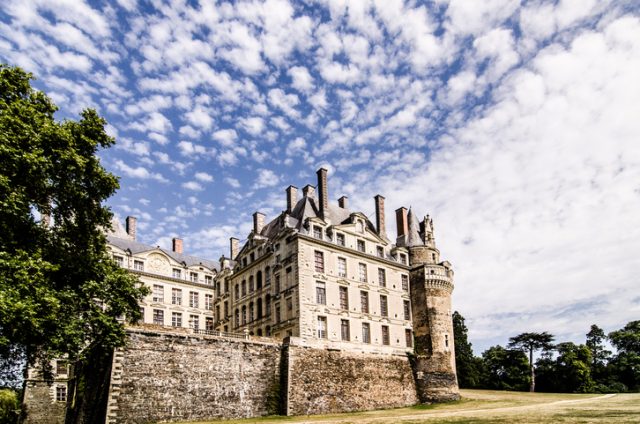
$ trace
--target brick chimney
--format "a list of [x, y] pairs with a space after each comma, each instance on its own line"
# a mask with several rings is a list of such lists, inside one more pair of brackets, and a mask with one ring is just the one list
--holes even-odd
[[176, 253], [182, 254], [183, 252], [183, 240], [180, 238], [173, 238], [172, 241], [172, 251]]
[[339, 207], [343, 209], [347, 209], [348, 207], [348, 198], [347, 196], [343, 196], [338, 199], [338, 203]]
[[264, 214], [260, 212], [255, 212], [253, 215], [253, 230], [255, 235], [256, 235], [260, 234], [264, 226], [265, 218], [265, 214]]
[[379, 194], [374, 197], [375, 201], [376, 225], [377, 230], [377, 234], [382, 237], [386, 237], [385, 218], [384, 204], [385, 198]]
[[328, 209], [328, 198], [327, 175], [327, 171], [324, 167], [317, 170], [317, 184], [319, 195], [318, 194], [319, 200], [319, 209], [320, 215], [324, 220], [326, 212]]
[[404, 206], [396, 210], [396, 214], [397, 234], [398, 238], [408, 235], [407, 209]]
[[298, 191], [297, 187], [291, 185], [286, 189], [287, 197], [287, 213], [291, 213], [297, 202], [297, 191]]
[[231, 237], [230, 240], [230, 259], [233, 260], [235, 259], [239, 252], [239, 239], [235, 238], [236, 237]]
[[314, 186], [310, 185], [306, 185], [303, 189], [303, 196], [306, 197], [313, 197], [315, 192], [315, 190]]
[[126, 219], [126, 231], [130, 238], [131, 238], [136, 241], [136, 230], [137, 218], [132, 216], [127, 216]]

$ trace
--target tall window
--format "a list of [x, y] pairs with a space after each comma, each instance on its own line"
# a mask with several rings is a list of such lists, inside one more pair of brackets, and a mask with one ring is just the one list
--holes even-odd
[[336, 244], [338, 244], [340, 246], [345, 246], [345, 235], [341, 233], [336, 233]]
[[241, 294], [243, 297], [246, 296], [247, 292], [247, 287], [246, 280], [243, 280], [241, 284]]
[[365, 343], [371, 343], [370, 336], [370, 324], [368, 323], [362, 323], [362, 342]]
[[197, 315], [190, 315], [189, 320], [189, 328], [191, 328], [195, 330], [198, 330], [199, 328], [199, 316]]
[[189, 276], [189, 280], [192, 282], [198, 282], [198, 273], [194, 272], [190, 272]]
[[369, 301], [368, 292], [364, 291], [360, 291], [361, 307], [361, 312], [365, 313], [369, 313]]
[[250, 322], [254, 321], [255, 317], [254, 304], [252, 301], [249, 306], [249, 322]]
[[164, 311], [162, 310], [157, 309], [153, 309], [153, 324], [160, 325], [164, 325]]
[[318, 226], [313, 226], [313, 234], [314, 238], [321, 239], [322, 239], [322, 228]]
[[213, 310], [213, 295], [211, 294], [205, 294], [205, 309], [209, 310]]
[[182, 313], [176, 312], [172, 312], [172, 320], [171, 325], [174, 327], [182, 327]]
[[350, 327], [349, 320], [343, 319], [341, 321], [341, 340], [346, 341], [350, 341]]
[[377, 252], [377, 256], [380, 257], [384, 257], [384, 248], [381, 246], [377, 246], [376, 250]]
[[337, 262], [338, 268], [338, 277], [346, 278], [347, 276], [347, 265], [346, 258], [338, 257], [338, 264]]
[[449, 335], [447, 334], [444, 335], [444, 339], [445, 349], [447, 349], [448, 351], [449, 345]]
[[384, 317], [388, 317], [388, 307], [387, 296], [383, 295], [380, 295], [380, 306], [381, 316]]
[[343, 310], [348, 310], [349, 308], [348, 295], [348, 288], [346, 287], [339, 287], [340, 304], [340, 308]]
[[402, 290], [406, 291], [409, 291], [409, 279], [407, 275], [401, 275], [402, 289]]
[[314, 253], [315, 263], [315, 271], [320, 273], [324, 273], [324, 257], [323, 252], [319, 251], [315, 251]]
[[378, 276], [379, 286], [384, 287], [386, 287], [386, 273], [385, 269], [379, 268], [378, 269]]
[[68, 373], [68, 365], [67, 361], [63, 360], [57, 360], [56, 363], [56, 375], [60, 376], [61, 375], [67, 375]]
[[220, 319], [220, 305], [217, 305], [215, 308], [215, 317], [216, 321], [219, 321]]
[[318, 323], [317, 330], [318, 338], [325, 339], [327, 338], [327, 317], [323, 316], [319, 316], [318, 319]]
[[239, 309], [236, 309], [235, 312], [235, 326], [238, 327], [241, 325], [240, 318], [240, 313]]
[[152, 298], [153, 302], [162, 303], [164, 302], [164, 287], [161, 285], [154, 284], [153, 287], [153, 294]]
[[191, 291], [190, 293], [189, 300], [189, 306], [193, 308], [198, 308], [199, 306], [199, 294], [200, 293]]
[[255, 290], [254, 278], [255, 277], [251, 276], [249, 278], [249, 293], [253, 293]]
[[247, 309], [246, 305], [243, 305], [242, 308], [242, 325], [248, 324], [247, 323]]
[[[213, 283], [213, 277], [209, 275], [205, 275], [205, 284], [210, 285], [214, 284]], [[218, 290], [219, 292], [219, 289]]]
[[318, 281], [316, 283], [316, 303], [326, 305], [326, 285], [324, 282]]
[[366, 264], [363, 263], [359, 263], [359, 281], [362, 282], [367, 282], [367, 268]]
[[234, 288], [234, 297], [236, 300], [240, 297], [239, 294], [239, 284], [236, 284]]
[[409, 329], [405, 329], [405, 334], [406, 346], [408, 347], [412, 347], [413, 345], [413, 340], [412, 331]]
[[258, 271], [256, 275], [256, 289], [258, 289], [258, 290], [262, 288], [262, 279], [263, 281], [262, 275], [262, 271]]
[[214, 323], [212, 318], [210, 317], [206, 317], [205, 320], [205, 329], [208, 331], [214, 331]]
[[385, 325], [384, 325], [381, 327], [382, 331], [382, 344], [384, 345], [388, 345], [390, 344], [389, 327]]
[[279, 304], [275, 304], [275, 319], [276, 323], [279, 323], [281, 320], [281, 309]]
[[140, 271], [144, 271], [144, 264], [143, 262], [138, 260], [134, 260], [134, 270]]
[[410, 303], [408, 300], [404, 300], [403, 303], [404, 315], [404, 319], [406, 320], [410, 320], [411, 318], [410, 307]]
[[183, 304], [182, 303], [182, 289], [172, 288], [172, 304], [179, 305]]
[[271, 272], [270, 267], [266, 267], [265, 272], [265, 286], [269, 286], [271, 282]]
[[400, 262], [405, 265], [407, 264], [407, 258], [405, 254], [400, 254]]
[[118, 266], [121, 267], [125, 266], [124, 265], [124, 258], [121, 256], [114, 255], [113, 258]]
[[275, 278], [274, 289], [276, 294], [280, 292], [281, 288], [280, 279], [280, 275], [276, 273]]
[[363, 240], [357, 240], [357, 250], [361, 252], [365, 252], [365, 241]]

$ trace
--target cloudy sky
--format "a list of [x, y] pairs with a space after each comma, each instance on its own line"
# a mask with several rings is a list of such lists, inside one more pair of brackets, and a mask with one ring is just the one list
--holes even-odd
[[236, 3], [195, 0], [173, 2], [124, 0], [86, 3], [80, 0], [3, 0], [0, 6], [0, 61], [20, 66], [38, 76], [34, 86], [46, 91], [60, 107], [58, 118], [75, 118], [84, 107], [94, 107], [109, 121], [108, 132], [117, 138], [117, 146], [102, 154], [104, 166], [121, 177], [121, 190], [109, 203], [118, 216], [137, 215], [141, 240], [167, 247], [172, 236], [183, 237], [187, 252], [216, 259], [227, 252], [229, 236], [247, 237], [253, 212], [259, 210], [274, 218], [285, 206], [284, 188], [315, 183], [315, 172], [321, 165], [330, 169], [329, 191], [332, 201], [345, 194], [353, 207], [373, 218], [375, 193], [386, 196], [389, 236], [395, 238], [394, 210], [402, 205], [434, 218], [438, 246], [457, 271], [453, 306], [465, 316], [476, 353], [523, 331], [550, 331], [560, 340], [581, 341], [593, 322], [610, 331], [640, 317], [640, 4], [634, 1], [576, 0], [538, 1], [484, 0], [383, 1], [253, 1]]

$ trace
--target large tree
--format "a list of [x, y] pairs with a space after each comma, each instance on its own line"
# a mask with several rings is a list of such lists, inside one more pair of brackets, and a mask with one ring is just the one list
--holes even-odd
[[108, 256], [104, 230], [110, 227], [112, 214], [103, 202], [118, 189], [118, 179], [101, 166], [97, 152], [112, 145], [115, 141], [104, 132], [105, 121], [92, 110], [83, 110], [80, 120], [55, 121], [54, 116], [57, 108], [45, 94], [32, 88], [30, 83], [31, 75], [18, 68], [0, 65], [0, 363], [3, 371], [15, 371], [17, 364], [47, 363], [53, 356], [68, 355], [72, 359], [80, 358], [87, 349], [98, 346], [107, 350], [123, 344], [126, 335], [120, 318], [139, 320], [138, 300], [148, 291], [134, 277], [116, 265]]
[[526, 356], [522, 351], [516, 350], [508, 350], [501, 346], [493, 346], [485, 351], [482, 355], [484, 365], [482, 381], [482, 388], [502, 390], [509, 390], [526, 391], [530, 382], [529, 367]]
[[480, 387], [482, 370], [482, 360], [474, 356], [472, 348], [472, 344], [468, 341], [468, 330], [465, 324], [465, 318], [455, 310], [452, 316], [454, 332], [455, 358], [458, 383], [461, 388], [475, 388]]
[[611, 364], [619, 382], [623, 383], [629, 390], [640, 390], [640, 320], [627, 323], [623, 329], [611, 332], [608, 336], [611, 342], [618, 351], [617, 355], [612, 359]]
[[508, 346], [510, 348], [525, 351], [529, 353], [529, 357], [530, 375], [531, 379], [530, 384], [530, 392], [535, 392], [535, 370], [533, 360], [533, 352], [537, 350], [549, 350], [553, 348], [552, 342], [554, 338], [554, 336], [546, 332], [538, 333], [532, 332], [530, 333], [523, 333], [510, 339]]
[[606, 375], [605, 374], [606, 364], [610, 357], [611, 351], [607, 350], [603, 341], [607, 340], [607, 336], [601, 328], [594, 324], [591, 326], [590, 330], [586, 335], [586, 345], [591, 352], [591, 362], [590, 366], [593, 379], [600, 383], [604, 383]]

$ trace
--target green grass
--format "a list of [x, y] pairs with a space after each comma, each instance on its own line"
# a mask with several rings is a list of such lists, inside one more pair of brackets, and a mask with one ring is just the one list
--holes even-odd
[[341, 414], [294, 417], [286, 417], [276, 416], [237, 420], [219, 420], [198, 422], [198, 424], [212, 424], [216, 423], [235, 424], [260, 423], [338, 423], [342, 424], [357, 423], [385, 424], [390, 423], [414, 424], [425, 423], [477, 424], [494, 423], [501, 424], [522, 423], [535, 424], [570, 423], [640, 423], [640, 394], [621, 394], [604, 396], [597, 394], [557, 394], [510, 392], [479, 390], [461, 390], [462, 400], [432, 405], [418, 405], [412, 407]]

